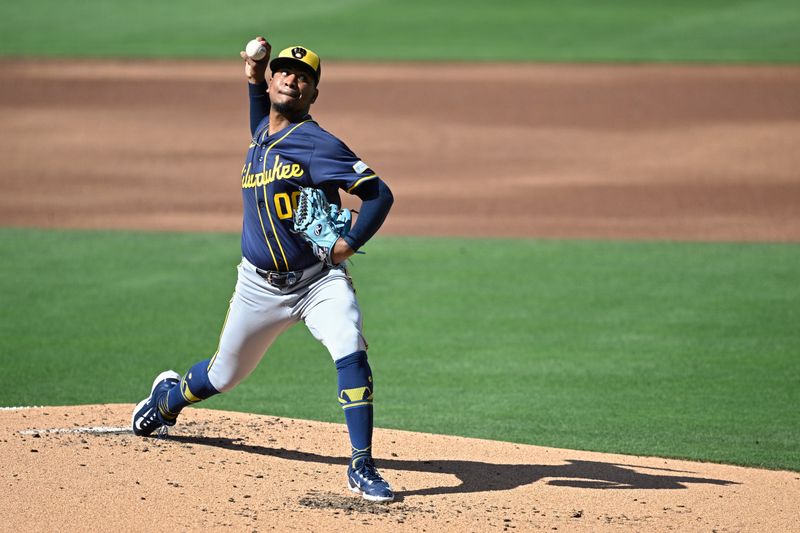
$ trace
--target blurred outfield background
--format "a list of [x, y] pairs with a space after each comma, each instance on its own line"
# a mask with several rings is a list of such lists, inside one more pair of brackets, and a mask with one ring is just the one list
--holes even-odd
[[[800, 247], [796, 244], [707, 244], [378, 238], [370, 246], [370, 255], [355, 266], [379, 388], [378, 425], [590, 450], [683, 457], [800, 470], [800, 309]], [[252, 35], [264, 32], [277, 47], [299, 41], [323, 51], [325, 59], [372, 60], [784, 63], [800, 62], [800, 2], [787, 0], [646, 2], [642, 1], [373, 2], [361, 1], [251, 2], [170, 1], [118, 2], [94, 0], [77, 3], [14, 0], [0, 3], [0, 54], [7, 57], [229, 58]], [[26, 230], [0, 227], [0, 405], [136, 402], [164, 364], [181, 371], [213, 351], [233, 284], [238, 235]], [[205, 406], [340, 422], [332, 364], [303, 328], [294, 328], [280, 339], [266, 362], [233, 393], [213, 399]], [[521, 265], [499, 277], [486, 276], [499, 264]]]
[[663, 3], [640, 0], [563, 0], [436, 1], [308, 0], [301, 2], [184, 0], [127, 2], [107, 0], [86, 0], [79, 2], [7, 0], [0, 5], [0, 54], [13, 56], [112, 57], [182, 57], [229, 58], [231, 50], [241, 48], [243, 37], [265, 32], [276, 46], [301, 42], [314, 49], [324, 50], [325, 59], [393, 60], [530, 61], [791, 62], [800, 61], [800, 3], [795, 0], [675, 0]]

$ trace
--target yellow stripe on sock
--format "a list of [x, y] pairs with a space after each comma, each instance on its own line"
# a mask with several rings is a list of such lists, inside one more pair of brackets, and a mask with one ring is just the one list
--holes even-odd
[[343, 409], [347, 409], [360, 406], [368, 405], [372, 405], [372, 401], [365, 401], [361, 402], [356, 402], [345, 405], [342, 406]]
[[202, 400], [202, 399], [194, 395], [189, 388], [184, 378], [180, 385], [182, 395], [185, 400], [190, 403], [196, 403]]

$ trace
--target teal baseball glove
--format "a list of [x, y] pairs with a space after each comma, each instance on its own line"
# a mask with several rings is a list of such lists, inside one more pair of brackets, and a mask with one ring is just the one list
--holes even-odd
[[312, 188], [301, 188], [300, 194], [294, 216], [294, 231], [307, 241], [318, 259], [330, 266], [334, 266], [331, 259], [334, 245], [338, 238], [346, 236], [352, 225], [352, 215], [349, 209], [341, 208], [335, 204], [329, 203], [321, 190]]

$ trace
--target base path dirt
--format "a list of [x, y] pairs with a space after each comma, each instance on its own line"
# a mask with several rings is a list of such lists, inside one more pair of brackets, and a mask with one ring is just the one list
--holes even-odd
[[[348, 64], [328, 62], [312, 114], [326, 128], [339, 135], [391, 184], [397, 203], [382, 232], [398, 234], [715, 240], [800, 241], [800, 67], [765, 67], [442, 64]], [[249, 141], [247, 91], [239, 61], [219, 62], [0, 62], [0, 159], [0, 225], [238, 231], [240, 227], [240, 172]]]
[[797, 503], [800, 499], [800, 474], [675, 460], [573, 451], [474, 439], [376, 429], [375, 440], [379, 467], [398, 493], [392, 504], [369, 504], [347, 490], [345, 477], [348, 443], [345, 425], [199, 409], [187, 409], [167, 439], [134, 437], [127, 428], [133, 405], [54, 407], [0, 411], [0, 483], [2, 487], [0, 531], [154, 531], [177, 526], [179, 530], [288, 531], [670, 531], [798, 531]]

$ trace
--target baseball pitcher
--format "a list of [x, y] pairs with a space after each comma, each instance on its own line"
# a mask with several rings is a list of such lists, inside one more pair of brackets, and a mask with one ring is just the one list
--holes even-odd
[[[238, 278], [216, 352], [211, 358], [198, 362], [182, 376], [173, 371], [162, 372], [153, 383], [150, 394], [134, 408], [131, 424], [135, 435], [146, 436], [174, 425], [182, 408], [230, 390], [251, 373], [279, 334], [300, 320], [327, 349], [335, 363], [338, 379], [338, 401], [343, 409], [352, 447], [352, 458], [347, 471], [348, 487], [370, 501], [391, 501], [395, 497], [389, 485], [377, 471], [372, 456], [373, 403], [374, 385], [362, 329], [362, 315], [345, 264], [380, 228], [394, 201], [389, 187], [339, 139], [321, 128], [308, 114], [319, 93], [321, 66], [319, 55], [301, 45], [286, 48], [270, 61], [270, 45], [261, 37], [256, 39], [267, 52], [259, 61], [242, 51], [249, 91], [251, 139], [241, 174], [243, 217], [241, 245], [242, 259], [238, 267]], [[340, 208], [341, 190], [361, 198], [359, 215], [353, 224], [349, 210]], [[267, 65], [272, 73], [266, 81]]]

